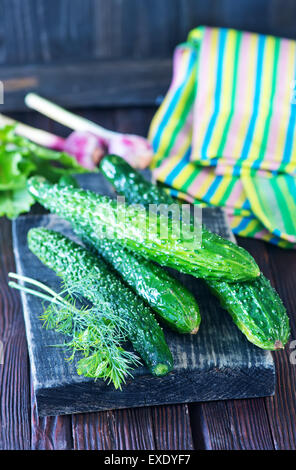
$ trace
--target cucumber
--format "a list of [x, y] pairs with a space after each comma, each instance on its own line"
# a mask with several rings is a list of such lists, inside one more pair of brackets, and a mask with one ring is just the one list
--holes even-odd
[[175, 278], [171, 276], [162, 268], [150, 261], [129, 252], [112, 240], [104, 239], [98, 239], [92, 236], [92, 232], [85, 229], [81, 230], [79, 227], [73, 226], [76, 233], [90, 249], [94, 248], [121, 276], [128, 285], [141, 297], [148, 303], [164, 322], [170, 328], [180, 333], [189, 333], [193, 334], [197, 333], [201, 319], [198, 305], [193, 295], [180, 283]]
[[270, 350], [282, 349], [287, 342], [290, 334], [289, 320], [284, 305], [276, 292], [272, 287], [268, 279], [262, 273], [257, 279], [251, 282], [231, 283], [212, 281], [207, 281], [207, 284], [215, 296], [219, 299], [221, 306], [229, 312], [234, 322], [250, 342], [263, 349]]
[[[257, 277], [260, 273], [259, 269], [254, 260], [247, 251], [213, 233], [203, 230], [202, 243], [201, 247], [196, 247], [192, 242], [191, 246], [183, 235], [178, 234], [174, 222], [168, 224], [168, 218], [161, 214], [149, 213], [142, 207], [122, 204], [117, 206], [116, 201], [89, 191], [70, 187], [61, 187], [48, 183], [44, 178], [34, 177], [29, 180], [28, 187], [31, 194], [38, 202], [51, 211], [59, 215], [75, 225], [91, 230], [94, 237], [98, 239], [109, 236], [115, 237], [118, 242], [129, 250], [136, 253], [161, 265], [173, 268], [185, 273], [207, 279], [218, 279], [232, 282], [248, 280]], [[158, 234], [168, 232], [165, 239]]]
[[[257, 279], [251, 281], [232, 283], [207, 279], [206, 283], [225, 309], [229, 312], [234, 322], [250, 342], [263, 349], [274, 350], [282, 348], [287, 343], [290, 333], [289, 320], [284, 306], [276, 291], [272, 287], [268, 279], [261, 273]], [[172, 204], [172, 199], [162, 187], [158, 187], [147, 181], [126, 162], [122, 158], [112, 155], [107, 155], [101, 160], [100, 169], [119, 194], [125, 196], [128, 203], [134, 201], [139, 204]]]
[[44, 228], [34, 228], [28, 232], [28, 244], [31, 251], [48, 267], [61, 276], [67, 286], [67, 281], [77, 285], [77, 292], [95, 305], [104, 307], [105, 303], [126, 321], [127, 336], [135, 349], [140, 355], [152, 373], [157, 376], [162, 376], [172, 370], [173, 364], [172, 355], [168, 347], [162, 330], [154, 317], [150, 308], [124, 284], [116, 274], [111, 272], [105, 262], [72, 241], [60, 234]]
[[119, 195], [125, 196], [127, 202], [134, 204], [148, 204], [152, 203], [161, 204], [175, 204], [177, 200], [170, 196], [161, 188], [151, 183], [143, 178], [142, 174], [135, 170], [122, 158], [116, 155], [105, 155], [99, 164], [99, 169], [106, 179], [108, 180]]

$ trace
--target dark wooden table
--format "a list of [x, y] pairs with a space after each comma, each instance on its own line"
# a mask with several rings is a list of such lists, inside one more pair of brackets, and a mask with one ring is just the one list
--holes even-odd
[[[163, 406], [44, 418], [38, 419], [30, 379], [30, 371], [22, 310], [19, 294], [7, 287], [7, 273], [15, 270], [11, 233], [11, 222], [4, 218], [0, 218], [0, 339], [4, 345], [4, 364], [0, 366], [1, 407], [0, 424], [0, 449], [139, 449], [160, 450], [175, 449], [296, 449], [296, 366], [289, 362], [294, 349], [287, 348], [274, 354], [277, 372], [277, 389], [274, 397], [244, 400], [223, 401], [183, 405]], [[296, 318], [295, 314], [296, 296], [296, 252], [282, 250], [260, 241], [239, 238], [238, 242], [254, 256], [262, 270], [278, 291], [286, 306], [291, 319], [292, 341], [295, 337]], [[155, 108], [130, 108], [124, 109], [78, 111], [79, 113], [112, 129], [145, 135]], [[32, 113], [12, 114], [12, 117], [65, 136], [67, 131], [44, 118]]]

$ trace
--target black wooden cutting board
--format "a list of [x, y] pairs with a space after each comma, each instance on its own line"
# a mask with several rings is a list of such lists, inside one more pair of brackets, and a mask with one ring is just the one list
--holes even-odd
[[[194, 294], [199, 302], [202, 318], [200, 329], [197, 335], [181, 335], [164, 328], [167, 341], [174, 357], [174, 370], [169, 375], [159, 378], [151, 376], [146, 368], [142, 367], [135, 370], [134, 379], [130, 379], [120, 392], [101, 380], [95, 381], [76, 375], [75, 364], [65, 360], [65, 351], [52, 345], [63, 344], [64, 336], [43, 328], [39, 316], [42, 312], [42, 305], [39, 299], [22, 293], [22, 298], [32, 375], [39, 416], [66, 414], [111, 409], [163, 404], [265, 396], [274, 394], [275, 372], [271, 354], [249, 343], [233, 323], [228, 313], [219, 307], [218, 301], [212, 296], [203, 282], [190, 276], [174, 273]], [[45, 267], [27, 248], [26, 237], [28, 231], [31, 227], [42, 226], [59, 231], [74, 238], [69, 225], [54, 215], [20, 216], [13, 224], [13, 235], [17, 272], [30, 277], [37, 278], [54, 288], [59, 288], [59, 280], [52, 271]], [[232, 237], [223, 211], [217, 208], [203, 209], [203, 221], [208, 228], [228, 238]], [[82, 186], [92, 189], [104, 194], [112, 194], [110, 187], [100, 175], [85, 175], [79, 179]]]

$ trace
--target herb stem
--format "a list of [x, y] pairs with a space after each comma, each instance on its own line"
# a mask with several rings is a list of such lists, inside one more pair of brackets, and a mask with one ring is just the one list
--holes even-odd
[[[19, 275], [15, 273], [10, 273], [7, 275], [11, 278], [34, 285], [34, 286], [38, 287], [48, 293], [51, 294], [52, 298], [47, 296], [47, 300], [54, 301], [56, 300], [66, 305], [69, 305], [69, 302], [60, 295], [46, 285], [34, 279], [21, 275]], [[14, 285], [13, 287], [17, 286], [18, 290], [27, 289], [22, 286], [18, 285], [20, 284], [13, 283]], [[37, 295], [38, 291], [33, 290], [29, 289], [31, 294], [32, 293], [36, 295]]]
[[8, 283], [9, 287], [14, 288], [21, 291], [28, 293], [41, 298], [44, 300], [55, 303], [56, 304], [61, 306], [61, 302], [56, 299], [53, 297], [48, 296], [42, 293], [32, 289], [26, 287], [16, 283], [12, 281], [11, 281]]

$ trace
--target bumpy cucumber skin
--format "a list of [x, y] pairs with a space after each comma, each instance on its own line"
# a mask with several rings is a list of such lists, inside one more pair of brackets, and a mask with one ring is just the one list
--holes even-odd
[[[127, 203], [141, 204], [147, 206], [150, 204], [164, 204], [168, 205], [175, 204], [176, 200], [169, 195], [163, 188], [155, 185], [145, 179], [139, 172], [135, 170], [123, 159], [116, 155], [107, 155], [101, 160], [99, 168], [104, 177], [110, 182], [118, 194], [124, 196]], [[233, 250], [234, 245], [235, 247], [233, 254], [235, 258], [235, 253], [238, 247], [228, 240], [226, 240], [219, 236], [210, 232], [204, 227], [202, 227], [202, 248], [211, 252], [213, 245], [216, 245], [217, 251], [226, 249]], [[209, 256], [208, 263], [210, 264], [211, 261]], [[259, 267], [257, 273], [259, 276]]]
[[164, 375], [173, 369], [173, 358], [165, 340], [163, 332], [152, 313], [151, 309], [123, 283], [117, 275], [111, 272], [105, 262], [62, 235], [56, 232], [42, 228], [34, 228], [28, 232], [28, 244], [30, 249], [45, 265], [53, 270], [62, 277], [65, 283], [70, 280], [72, 284], [77, 282], [77, 292], [95, 305], [103, 305], [107, 304], [126, 320], [127, 330], [127, 335], [134, 348], [140, 355], [150, 370], [155, 375]]
[[207, 281], [207, 284], [215, 296], [219, 299], [221, 306], [229, 312], [234, 322], [250, 342], [263, 349], [270, 350], [282, 349], [287, 342], [290, 334], [289, 320], [284, 305], [276, 292], [272, 287], [267, 279], [262, 273], [257, 279], [251, 282], [234, 283], [230, 284], [225, 282]]
[[111, 184], [118, 194], [125, 196], [127, 202], [137, 204], [149, 204], [153, 201], [158, 204], [175, 204], [176, 200], [171, 197], [161, 188], [144, 179], [142, 175], [131, 167], [124, 159], [116, 155], [107, 155], [100, 161], [99, 169], [104, 176]]
[[99, 240], [93, 237], [93, 233], [84, 226], [84, 231], [77, 225], [73, 227], [78, 236], [90, 247], [94, 246], [101, 256], [110, 264], [111, 264], [129, 286], [141, 297], [146, 301], [166, 324], [172, 329], [183, 334], [190, 333], [194, 334], [197, 333], [201, 320], [198, 305], [193, 295], [173, 277], [168, 274], [165, 270], [152, 262], [129, 252], [116, 243], [112, 240], [104, 239]]
[[[211, 280], [205, 281], [213, 293], [219, 300], [221, 304], [230, 314], [235, 324], [250, 341], [262, 349], [273, 350], [282, 348], [287, 342], [290, 335], [289, 319], [284, 306], [276, 291], [272, 287], [268, 279], [261, 273], [258, 278], [252, 281], [233, 283]], [[100, 165], [100, 169], [119, 194], [125, 196], [127, 202], [135, 201], [139, 204], [172, 204], [172, 199], [163, 188], [158, 187], [147, 181], [126, 162], [118, 156], [105, 156]], [[137, 183], [133, 186], [133, 181]]]
[[143, 298], [167, 325], [172, 329], [182, 334], [189, 333], [197, 333], [201, 319], [197, 303], [193, 295], [181, 284], [164, 270], [154, 263], [139, 256], [130, 253], [112, 240], [104, 239], [98, 239], [92, 236], [92, 232], [87, 230], [81, 230], [79, 227], [73, 226], [76, 233], [88, 247], [93, 248], [119, 273], [124, 280], [139, 296]]
[[[101, 239], [103, 226], [109, 227], [116, 234], [118, 242], [128, 249], [162, 265], [176, 269], [182, 272], [206, 279], [217, 279], [231, 282], [248, 280], [258, 277], [260, 272], [253, 258], [243, 249], [217, 235], [210, 233], [203, 233], [203, 242], [201, 248], [197, 249], [188, 248], [188, 242], [170, 233], [167, 239], [161, 239], [158, 234], [150, 231], [148, 237], [146, 232], [147, 212], [134, 206], [124, 206], [125, 212], [124, 222], [117, 222], [117, 218], [122, 212], [122, 207], [119, 211], [116, 202], [108, 198], [89, 191], [68, 187], [61, 188], [57, 185], [52, 185], [42, 178], [34, 177], [29, 180], [28, 188], [33, 197], [46, 208], [69, 221], [82, 227], [87, 227], [93, 231], [94, 235]], [[167, 218], [155, 216], [155, 225], [160, 224], [164, 231], [167, 227]], [[149, 214], [149, 223], [154, 217]]]

